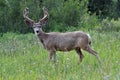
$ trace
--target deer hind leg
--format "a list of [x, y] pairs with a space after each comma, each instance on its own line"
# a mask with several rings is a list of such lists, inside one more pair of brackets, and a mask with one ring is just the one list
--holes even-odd
[[99, 55], [98, 56], [97, 52], [90, 48], [89, 44], [86, 48], [83, 49], [90, 53], [94, 55], [98, 60], [101, 65], [101, 61]]
[[77, 48], [76, 51], [79, 56], [79, 59], [81, 63], [83, 58], [84, 57], [80, 48]]

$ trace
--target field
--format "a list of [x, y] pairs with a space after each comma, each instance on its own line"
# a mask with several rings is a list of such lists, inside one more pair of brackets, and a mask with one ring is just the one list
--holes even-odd
[[56, 58], [57, 60], [56, 65], [52, 65], [54, 64], [51, 62], [49, 62], [49, 55], [48, 53], [43, 47], [36, 36], [35, 35], [31, 33], [27, 34], [5, 33], [1, 38], [0, 36], [0, 80], [120, 80], [120, 32], [100, 32], [102, 33], [95, 31], [88, 31], [90, 34], [92, 38], [92, 43], [91, 47], [98, 52], [99, 55], [102, 61], [102, 65], [99, 64], [96, 58], [92, 55], [84, 51], [83, 50], [84, 58], [82, 63], [78, 65], [78, 56], [75, 51], [65, 52], [57, 52]]

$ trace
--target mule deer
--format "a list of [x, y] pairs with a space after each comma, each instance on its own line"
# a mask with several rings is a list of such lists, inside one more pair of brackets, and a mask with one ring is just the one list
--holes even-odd
[[55, 56], [56, 53], [54, 52], [59, 51], [68, 51], [75, 50], [79, 56], [80, 63], [81, 61], [82, 63], [83, 55], [81, 49], [82, 49], [94, 55], [98, 60], [100, 62], [99, 56], [98, 56], [97, 52], [96, 52], [92, 49], [90, 47], [91, 40], [89, 34], [86, 33], [81, 31], [70, 32], [62, 33], [54, 32], [46, 33], [42, 31], [42, 26], [47, 22], [48, 18], [48, 13], [45, 7], [43, 7], [44, 17], [41, 19], [40, 20], [38, 23], [36, 23], [31, 19], [28, 17], [28, 12], [29, 14], [28, 8], [25, 8], [23, 12], [23, 15], [25, 19], [25, 22], [33, 28], [35, 33], [38, 37], [41, 42], [46, 50], [50, 53], [50, 60], [54, 60]]

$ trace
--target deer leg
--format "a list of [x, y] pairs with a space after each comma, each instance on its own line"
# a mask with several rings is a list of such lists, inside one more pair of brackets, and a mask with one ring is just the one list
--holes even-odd
[[50, 60], [55, 62], [56, 53], [53, 51], [51, 51], [50, 54]]
[[77, 48], [76, 51], [79, 56], [79, 59], [81, 63], [83, 58], [84, 57], [80, 48]]
[[85, 48], [83, 49], [90, 53], [94, 55], [98, 60], [101, 65], [101, 61], [100, 58], [97, 53], [97, 52], [90, 48], [90, 46], [88, 46]]

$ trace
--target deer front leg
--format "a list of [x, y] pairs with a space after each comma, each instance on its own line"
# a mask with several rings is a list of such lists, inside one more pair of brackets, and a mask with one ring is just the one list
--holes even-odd
[[55, 51], [50, 51], [50, 56], [49, 54], [50, 60], [51, 61], [55, 62], [56, 57], [55, 59], [56, 55]]

